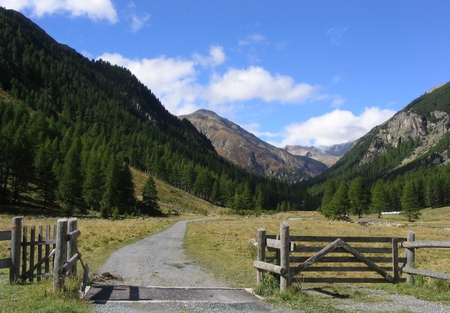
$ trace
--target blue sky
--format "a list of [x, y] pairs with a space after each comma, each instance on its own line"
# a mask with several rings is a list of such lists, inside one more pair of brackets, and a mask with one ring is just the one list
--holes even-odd
[[385, 121], [410, 102], [435, 86], [450, 81], [450, 0], [417, 1], [413, 0], [371, 1], [235, 0], [146, 1], [142, 0], [0, 0], [0, 6], [17, 10], [29, 17], [57, 41], [69, 45], [90, 59], [100, 58], [128, 68], [156, 95], [170, 112], [176, 115], [191, 113], [200, 108], [210, 109], [236, 123], [266, 141], [280, 147], [287, 145], [329, 145], [347, 142], [359, 138], [375, 126]]

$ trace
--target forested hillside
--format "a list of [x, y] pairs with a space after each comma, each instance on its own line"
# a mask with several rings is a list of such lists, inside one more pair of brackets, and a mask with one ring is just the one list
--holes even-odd
[[372, 130], [357, 141], [349, 152], [327, 171], [306, 183], [311, 194], [317, 200], [316, 204], [327, 215], [337, 218], [345, 218], [350, 212], [360, 215], [370, 210], [378, 212], [389, 211], [404, 211], [410, 218], [417, 217], [423, 207], [440, 207], [450, 205], [450, 131], [450, 82], [424, 94], [409, 104], [388, 121]]
[[0, 7], [0, 204], [22, 201], [23, 194], [40, 200], [44, 208], [50, 203], [59, 205], [65, 214], [82, 213], [90, 209], [102, 212], [103, 217], [109, 216], [116, 208], [122, 213], [146, 213], [146, 208], [138, 205], [129, 167], [134, 167], [218, 205], [229, 206], [240, 212], [247, 210], [268, 210], [298, 208], [308, 202], [307, 195], [299, 188], [250, 174], [218, 156], [208, 139], [202, 135], [187, 121], [181, 121], [169, 113], [151, 91], [126, 69], [111, 65], [101, 60], [90, 61], [70, 48], [56, 42], [36, 25], [19, 13]]

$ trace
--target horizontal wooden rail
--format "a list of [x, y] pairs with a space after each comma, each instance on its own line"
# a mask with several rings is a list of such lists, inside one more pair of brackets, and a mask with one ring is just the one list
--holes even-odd
[[[320, 266], [311, 266], [301, 271], [304, 272], [372, 272], [375, 270], [369, 267], [356, 266], [352, 267], [350, 266], [346, 267]], [[387, 271], [392, 269], [392, 267], [379, 267], [379, 268]]]
[[[343, 256], [329, 257], [327, 256], [322, 258], [319, 262], [322, 263], [361, 263], [361, 261], [355, 257], [351, 256]], [[373, 261], [373, 262], [382, 263], [391, 263], [393, 258], [389, 257], [369, 257], [367, 258]], [[295, 256], [290, 258], [291, 263], [301, 263], [305, 262], [308, 258], [309, 257], [297, 257]], [[401, 264], [406, 262], [406, 257], [401, 257], [403, 258], [398, 258], [398, 262]]]
[[415, 241], [411, 242], [402, 242], [401, 245], [402, 247], [407, 248], [450, 248], [450, 242], [438, 241], [430, 241], [424, 242]]
[[[383, 278], [351, 278], [345, 277], [347, 278], [331, 277], [301, 277], [294, 279], [301, 282], [310, 283], [359, 283], [357, 284], [366, 283], [386, 283], [386, 280]], [[401, 279], [398, 281], [405, 281], [405, 279]]]
[[0, 231], [0, 241], [4, 241], [11, 240], [11, 231]]
[[408, 274], [419, 275], [424, 276], [441, 279], [450, 280], [450, 274], [443, 273], [426, 270], [403, 267], [405, 268], [401, 268], [401, 271]]
[[77, 253], [71, 257], [67, 262], [67, 263], [64, 264], [62, 268], [62, 274], [66, 274], [76, 263], [81, 257], [82, 256]]
[[[338, 237], [346, 242], [373, 243], [392, 243], [392, 237], [362, 237], [348, 236]], [[313, 242], [331, 242], [336, 240], [337, 236], [290, 236], [289, 239], [290, 241]], [[406, 237], [401, 239], [406, 240]], [[266, 237], [269, 238], [269, 235]]]
[[56, 244], [56, 241], [54, 240], [45, 240], [43, 241], [24, 242], [23, 241], [22, 246], [37, 246], [52, 245]]
[[67, 234], [67, 241], [72, 240], [79, 237], [81, 234], [80, 230], [77, 229]]
[[271, 272], [277, 274], [281, 275], [285, 275], [287, 272], [285, 268], [272, 264], [260, 261], [254, 261], [253, 266], [257, 269], [258, 269]]
[[[355, 247], [357, 248], [359, 252], [369, 254], [371, 253], [376, 254], [388, 254], [392, 252], [392, 248], [374, 247]], [[316, 247], [310, 246], [304, 246], [296, 245], [294, 250], [292, 251], [295, 252], [317, 252], [321, 251], [324, 247], [314, 246]], [[341, 247], [339, 247], [335, 249], [330, 253], [347, 253], [347, 251]]]
[[11, 258], [7, 258], [5, 259], [0, 259], [0, 269], [10, 268], [12, 264], [12, 262]]

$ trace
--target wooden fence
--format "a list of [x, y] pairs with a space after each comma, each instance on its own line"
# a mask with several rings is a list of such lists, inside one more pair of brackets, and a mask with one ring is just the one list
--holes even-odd
[[414, 284], [414, 275], [418, 275], [440, 279], [450, 280], [450, 274], [421, 269], [417, 269], [413, 267], [415, 263], [416, 255], [416, 249], [431, 248], [435, 249], [450, 248], [450, 242], [440, 241], [433, 241], [421, 242], [415, 241], [415, 233], [412, 231], [408, 231], [407, 241], [400, 243], [401, 247], [406, 248], [406, 252], [407, 258], [406, 266], [401, 267], [400, 271], [407, 274], [406, 281], [411, 284]]
[[[450, 275], [426, 270], [413, 269], [416, 248], [450, 248], [450, 242], [416, 242], [414, 232], [408, 232], [408, 238], [382, 237], [343, 237], [321, 236], [289, 236], [289, 225], [285, 222], [281, 222], [279, 235], [266, 235], [265, 229], [258, 229], [258, 243], [257, 260], [253, 263], [257, 271], [257, 284], [261, 283], [266, 271], [279, 275], [280, 279], [280, 290], [284, 291], [290, 285], [292, 280], [296, 279], [305, 282], [333, 282], [364, 283], [387, 282], [395, 283], [406, 280], [400, 278], [401, 273], [407, 273], [406, 282], [414, 283], [413, 275], [419, 275], [450, 280]], [[342, 272], [360, 272], [360, 277], [342, 277]], [[405, 257], [399, 257], [399, 249], [405, 249]], [[326, 276], [326, 272], [335, 272], [334, 277]], [[315, 272], [314, 276], [310, 275]]]
[[82, 292], [87, 284], [88, 272], [88, 266], [81, 262], [81, 255], [78, 251], [77, 246], [77, 239], [81, 234], [77, 227], [77, 218], [65, 219], [59, 219], [53, 227], [46, 225], [44, 233], [44, 226], [39, 226], [36, 230], [36, 226], [26, 227], [22, 227], [22, 217], [14, 217], [12, 220], [11, 231], [0, 231], [0, 240], [10, 240], [10, 258], [0, 260], [0, 268], [9, 268], [10, 272], [10, 283], [30, 281], [31, 282], [35, 279], [39, 282], [43, 277], [47, 278], [53, 276], [53, 286], [55, 290], [63, 290], [66, 275], [70, 273], [77, 275], [77, 261], [80, 261], [84, 270], [83, 283]]

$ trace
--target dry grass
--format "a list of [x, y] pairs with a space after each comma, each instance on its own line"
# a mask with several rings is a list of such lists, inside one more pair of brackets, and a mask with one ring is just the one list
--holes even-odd
[[[371, 220], [380, 224], [364, 226], [354, 223], [331, 221], [326, 219], [316, 212], [292, 212], [270, 216], [243, 218], [230, 218], [189, 223], [185, 239], [185, 243], [189, 256], [212, 272], [221, 279], [230, 283], [235, 286], [251, 286], [255, 284], [256, 276], [252, 264], [256, 257], [256, 249], [249, 241], [256, 238], [258, 228], [265, 228], [268, 234], [279, 234], [280, 221], [287, 221], [290, 226], [290, 235], [296, 235], [331, 236], [406, 237], [408, 230], [413, 230], [416, 234], [416, 241], [450, 241], [450, 229], [441, 227], [446, 224], [444, 218], [450, 214], [450, 208], [442, 208], [444, 209], [424, 210], [421, 221], [414, 223], [406, 223], [404, 216], [383, 216], [380, 220], [373, 216], [366, 217], [365, 221]], [[450, 260], [450, 251], [427, 249], [419, 249], [416, 254], [416, 267], [437, 271], [448, 272], [448, 264]], [[347, 272], [344, 277], [360, 276], [361, 272]]]

